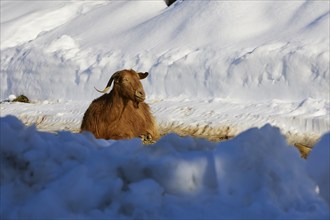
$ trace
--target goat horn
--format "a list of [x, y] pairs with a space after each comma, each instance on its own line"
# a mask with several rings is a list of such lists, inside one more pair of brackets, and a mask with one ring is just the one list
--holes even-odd
[[119, 76], [119, 72], [117, 72], [113, 74], [109, 80], [104, 90], [99, 90], [95, 87], [94, 87], [97, 91], [101, 93], [105, 93], [109, 90], [114, 79]]
[[106, 93], [109, 89], [111, 87], [107, 87], [103, 90], [98, 90], [94, 85], [94, 89], [100, 93]]

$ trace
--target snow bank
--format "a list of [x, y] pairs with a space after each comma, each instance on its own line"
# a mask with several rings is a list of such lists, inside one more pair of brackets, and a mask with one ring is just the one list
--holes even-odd
[[[232, 140], [220, 143], [216, 143], [190, 137], [182, 138], [172, 134], [166, 136], [153, 146], [143, 146], [140, 140], [114, 141], [96, 140], [90, 133], [78, 134], [60, 132], [56, 134], [39, 132], [33, 127], [26, 127], [13, 116], [1, 118], [1, 218], [16, 219], [21, 217], [35, 219], [46, 219], [62, 217], [69, 218], [115, 218], [127, 219], [138, 218], [142, 219], [151, 218], [187, 218], [191, 219], [212, 218], [261, 218], [282, 219], [295, 218], [304, 219], [329, 218], [329, 206], [315, 191], [316, 183], [306, 173], [306, 161], [300, 158], [299, 153], [295, 148], [288, 146], [277, 128], [267, 125], [259, 129], [253, 128], [242, 133]], [[327, 153], [329, 133], [318, 145], [316, 154]], [[329, 169], [326, 162], [318, 162], [318, 169], [312, 169], [316, 176], [324, 176], [323, 171]], [[327, 185], [319, 184], [321, 195], [324, 189]], [[310, 164], [316, 167], [311, 156]]]
[[[167, 8], [163, 0], [155, 1], [100, 1], [58, 2], [54, 3], [48, 8], [42, 3], [29, 2], [27, 9], [14, 2], [1, 3], [3, 7], [1, 25], [4, 34], [1, 35], [1, 100], [5, 99], [11, 94], [19, 95], [24, 94], [33, 99], [57, 99], [90, 100], [98, 96], [92, 86], [103, 87], [113, 72], [124, 68], [132, 68], [150, 73], [149, 79], [143, 82], [148, 96], [153, 99], [172, 98], [190, 99], [221, 98], [230, 100], [255, 101], [278, 99], [292, 100], [319, 99], [328, 99], [329, 65], [329, 3], [325, 1], [252, 1], [237, 2], [215, 1], [179, 1]], [[63, 18], [58, 20], [53, 16]], [[32, 33], [32, 37], [27, 36]]]
[[309, 175], [313, 178], [318, 185], [319, 187], [320, 194], [328, 203], [330, 207], [330, 166], [329, 168], [330, 162], [330, 135], [329, 133], [325, 135], [324, 135], [317, 145], [316, 144], [308, 158], [307, 164], [308, 166], [308, 171]]

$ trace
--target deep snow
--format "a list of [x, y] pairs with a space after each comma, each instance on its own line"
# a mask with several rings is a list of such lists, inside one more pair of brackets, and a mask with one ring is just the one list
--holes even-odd
[[[1, 152], [1, 202], [0, 211], [1, 219], [16, 219], [20, 217], [38, 219], [63, 217], [76, 219], [93, 218], [214, 218], [329, 219], [329, 150], [330, 124], [329, 21], [330, 1], [179, 1], [167, 8], [163, 0], [145, 1], [24, 1], [1, 0], [1, 54], [0, 97], [1, 101], [23, 94], [33, 100], [32, 104], [2, 102], [0, 106]], [[237, 136], [230, 140], [220, 143], [189, 137], [182, 138], [174, 134], [165, 135], [157, 144], [147, 147], [142, 145], [140, 140], [115, 141], [95, 140], [91, 134], [75, 134], [63, 130], [78, 132], [82, 116], [91, 100], [100, 95], [92, 87], [103, 87], [113, 72], [125, 68], [150, 72], [150, 77], [142, 81], [150, 104], [163, 133], [176, 132], [218, 140], [223, 136]], [[290, 145], [297, 142], [315, 146], [307, 160], [301, 159], [298, 150]], [[9, 114], [20, 119], [27, 127]]]
[[[0, 100], [6, 100], [10, 94], [17, 95], [24, 94], [36, 102], [64, 100], [63, 106], [54, 111], [66, 112], [66, 104], [73, 105], [76, 101], [81, 102], [76, 109], [70, 111], [79, 112], [78, 116], [69, 119], [61, 117], [42, 126], [50, 131], [62, 129], [63, 125], [70, 130], [77, 130], [79, 123], [71, 124], [80, 120], [82, 113], [90, 101], [100, 95], [92, 87], [103, 87], [113, 72], [126, 67], [149, 72], [151, 76], [142, 81], [150, 104], [157, 103], [152, 107], [162, 127], [171, 129], [175, 127], [201, 129], [205, 126], [212, 128], [211, 135], [224, 127], [230, 127], [232, 136], [252, 126], [261, 126], [267, 123], [277, 126], [288, 136], [297, 136], [309, 145], [313, 144], [321, 135], [330, 130], [329, 51], [329, 1], [178, 1], [169, 7], [161, 0], [151, 1], [58, 1], [54, 2], [30, 1], [25, 3], [13, 1], [1, 1], [1, 51]], [[12, 108], [2, 105], [1, 117], [12, 113], [25, 122], [37, 122], [32, 115], [39, 114], [38, 117], [54, 117], [58, 114], [49, 115], [49, 110], [32, 112], [37, 106], [26, 109], [30, 113], [21, 118], [20, 106]]]
[[38, 219], [64, 218], [79, 219], [110, 219], [114, 218], [137, 219], [183, 218], [188, 219], [210, 218], [215, 219], [241, 218], [257, 219], [261, 218], [272, 219], [329, 219], [329, 156], [317, 157], [317, 154], [329, 153], [329, 133], [315, 146], [315, 155], [306, 161], [300, 158], [298, 150], [286, 143], [284, 136], [280, 134], [279, 129], [266, 125], [260, 129], [252, 128], [229, 141], [216, 143], [190, 137], [182, 138], [174, 134], [168, 135], [152, 146], [144, 146], [139, 139], [123, 141], [114, 141], [96, 140], [90, 133], [76, 134], [61, 131], [57, 134], [38, 132], [34, 126], [26, 127], [13, 116], [1, 118], [1, 137], [1, 219], [17, 219], [21, 218]]
[[24, 94], [35, 99], [59, 99], [90, 100], [96, 96], [93, 86], [104, 86], [111, 74], [119, 69], [132, 68], [143, 71], [149, 71], [151, 76], [144, 84], [148, 95], [153, 99], [166, 98], [224, 98], [229, 100], [254, 101], [277, 99], [300, 101], [307, 98], [322, 99], [329, 99], [329, 1], [180, 1], [167, 8], [163, 0], [150, 1], [75, 1], [46, 3], [42, 2], [24, 3], [12, 1], [1, 1], [1, 100], [5, 99], [11, 94]]

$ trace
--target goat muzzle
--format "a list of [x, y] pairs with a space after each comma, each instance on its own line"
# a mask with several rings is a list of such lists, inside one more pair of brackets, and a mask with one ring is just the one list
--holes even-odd
[[142, 91], [137, 91], [139, 90], [135, 91], [135, 92], [134, 96], [136, 101], [139, 102], [143, 102], [145, 99], [145, 93]]

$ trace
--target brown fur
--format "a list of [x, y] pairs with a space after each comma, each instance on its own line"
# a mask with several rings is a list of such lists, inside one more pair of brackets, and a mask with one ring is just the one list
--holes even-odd
[[151, 137], [153, 141], [158, 140], [159, 136], [158, 127], [150, 111], [150, 107], [144, 102], [145, 94], [140, 80], [147, 76], [141, 76], [133, 70], [123, 70], [116, 73], [117, 78], [114, 78], [114, 84], [113, 88], [109, 94], [105, 94], [93, 101], [85, 113], [83, 119], [81, 127], [81, 131], [89, 131], [93, 133], [96, 138], [111, 139], [129, 139], [139, 137]]

